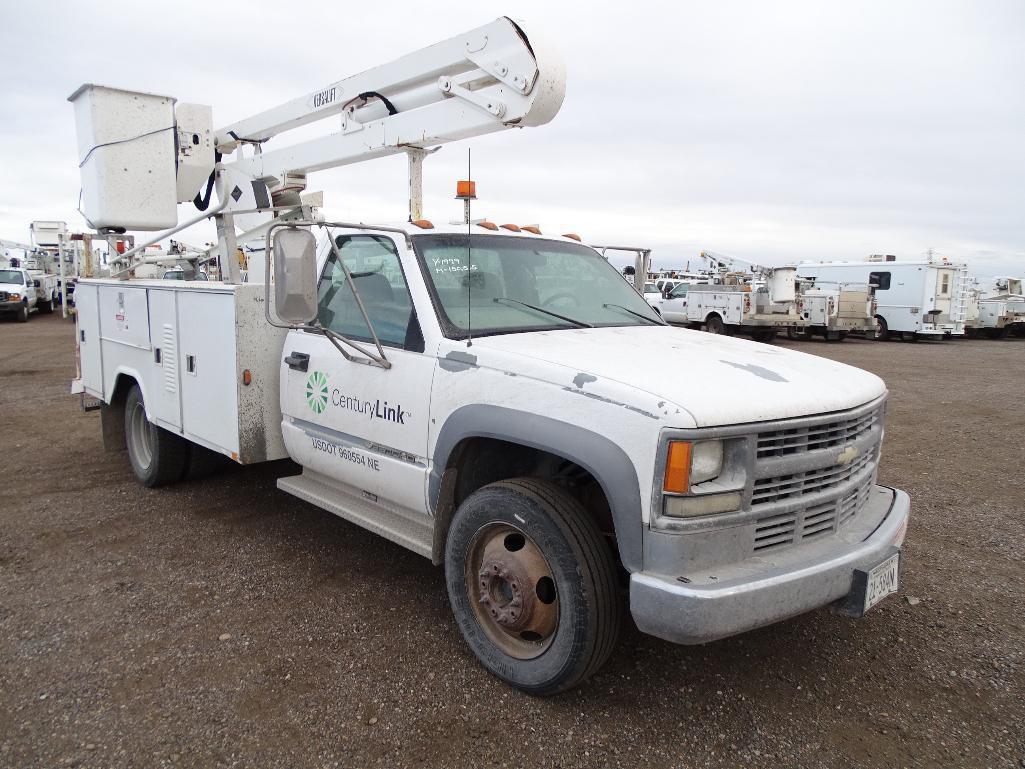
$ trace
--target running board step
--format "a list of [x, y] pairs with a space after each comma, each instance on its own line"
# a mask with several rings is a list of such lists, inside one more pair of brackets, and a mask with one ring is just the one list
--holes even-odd
[[279, 478], [276, 485], [279, 489], [364, 528], [428, 558], [432, 558], [433, 519], [423, 514], [421, 522], [412, 517], [415, 513], [404, 514], [353, 494], [326, 476], [305, 469], [301, 475]]

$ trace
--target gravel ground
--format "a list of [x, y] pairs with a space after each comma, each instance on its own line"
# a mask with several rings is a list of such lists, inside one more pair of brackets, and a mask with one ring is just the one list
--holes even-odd
[[1025, 339], [939, 343], [785, 342], [790, 346], [865, 367], [885, 377], [892, 392], [881, 480], [911, 493], [914, 514], [906, 548], [902, 592], [858, 622], [820, 611], [744, 636], [700, 647], [677, 647], [642, 635], [628, 623], [611, 662], [584, 687], [556, 699], [536, 700], [507, 688], [475, 665], [449, 615], [442, 571], [425, 560], [274, 489], [275, 478], [294, 471], [289, 462], [229, 471], [205, 481], [152, 491], [135, 484], [124, 455], [101, 451], [97, 413], [82, 414], [67, 389], [74, 370], [73, 326], [56, 316], [0, 324], [0, 444], [4, 452], [4, 499], [0, 511], [0, 767], [443, 766], [817, 767], [864, 766], [1025, 767], [1025, 565], [1025, 496], [1021, 484]]

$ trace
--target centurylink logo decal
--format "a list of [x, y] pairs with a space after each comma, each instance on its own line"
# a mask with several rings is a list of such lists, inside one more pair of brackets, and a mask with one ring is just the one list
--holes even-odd
[[327, 377], [321, 372], [315, 371], [309, 376], [306, 387], [306, 396], [307, 404], [314, 413], [319, 414], [323, 413], [326, 408], [328, 401], [328, 388]]

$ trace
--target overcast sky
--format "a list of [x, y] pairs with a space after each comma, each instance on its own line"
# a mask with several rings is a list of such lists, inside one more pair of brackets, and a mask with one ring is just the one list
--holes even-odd
[[[770, 265], [817, 258], [860, 259], [873, 252], [916, 258], [929, 249], [971, 263], [976, 274], [1025, 274], [1025, 1], [702, 2], [582, 4], [548, 2], [280, 2], [67, 2], [2, 0], [3, 33], [0, 39], [0, 237], [26, 242], [33, 219], [64, 219], [76, 231], [87, 226], [76, 210], [79, 182], [72, 108], [65, 98], [84, 81], [154, 92], [213, 106], [215, 125], [222, 126], [505, 14], [544, 28], [562, 47], [568, 66], [568, 93], [561, 113], [547, 126], [501, 133], [445, 147], [426, 162], [426, 216], [440, 220], [457, 219], [462, 211], [452, 197], [470, 145], [480, 200], [474, 212], [500, 222], [539, 223], [545, 232], [580, 232], [587, 241], [650, 246], [656, 264], [681, 266], [704, 248]], [[339, 218], [381, 222], [406, 218], [406, 158], [395, 157], [312, 175], [309, 189], [324, 189], [326, 214]], [[182, 237], [196, 245], [212, 238], [213, 227], [205, 224]]]

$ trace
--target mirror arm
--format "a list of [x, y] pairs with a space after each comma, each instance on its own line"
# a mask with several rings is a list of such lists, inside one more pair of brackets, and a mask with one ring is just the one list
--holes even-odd
[[378, 352], [378, 356], [373, 355], [350, 343], [366, 355], [374, 360], [385, 369], [389, 369], [392, 365], [387, 360], [382, 346], [366, 311], [360, 295], [356, 287], [350, 271], [337, 251], [337, 247], [329, 231], [328, 236], [329, 247], [336, 260], [337, 264], [342, 267], [351, 290]]
[[[393, 364], [385, 358], [376, 356], [362, 347], [354, 341], [318, 324], [319, 325], [302, 327], [324, 333], [336, 349], [350, 362], [368, 365], [376, 365], [389, 370]], [[340, 345], [348, 345], [367, 357], [360, 358], [349, 353]]]

